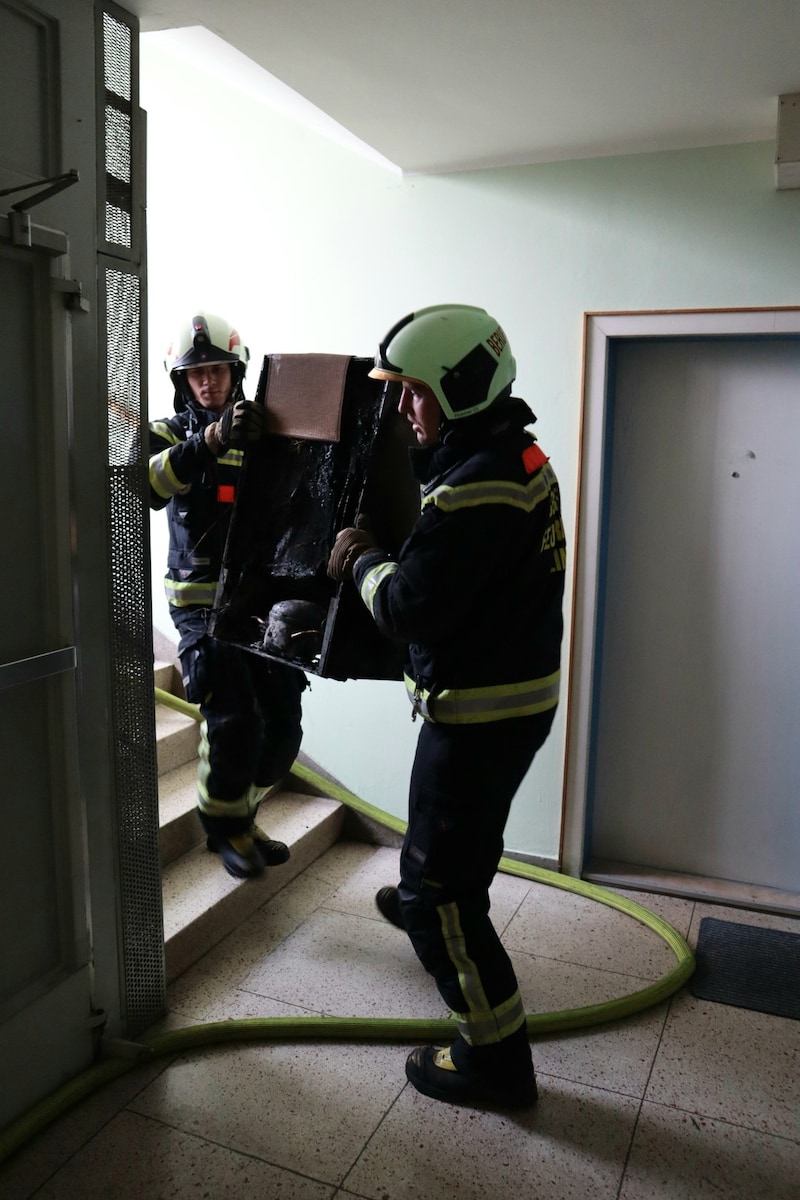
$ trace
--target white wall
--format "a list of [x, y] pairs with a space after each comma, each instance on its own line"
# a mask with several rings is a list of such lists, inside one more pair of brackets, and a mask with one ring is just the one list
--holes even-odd
[[[152, 415], [171, 411], [171, 392], [161, 364], [172, 321], [198, 304], [231, 316], [251, 349], [250, 394], [264, 353], [318, 351], [371, 355], [380, 337], [397, 318], [421, 305], [451, 301], [484, 305], [503, 322], [518, 362], [517, 390], [539, 415], [538, 434], [560, 477], [568, 534], [574, 534], [580, 426], [582, 331], [584, 311], [800, 304], [800, 191], [775, 193], [773, 175], [774, 144], [768, 143], [487, 171], [439, 177], [400, 176], [195, 70], [167, 52], [155, 36], [142, 38], [142, 103], [148, 113], [149, 283]], [[402, 817], [416, 732], [401, 685], [313, 679], [305, 704], [305, 750], [363, 798]], [[506, 847], [546, 861], [558, 857], [566, 710], [563, 704], [552, 734], [516, 798], [507, 830]], [[156, 623], [170, 628], [159, 586], [165, 547], [163, 515], [153, 521]]]

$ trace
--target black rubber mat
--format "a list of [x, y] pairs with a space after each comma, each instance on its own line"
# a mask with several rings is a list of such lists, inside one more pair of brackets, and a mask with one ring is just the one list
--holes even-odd
[[729, 1005], [800, 1020], [800, 934], [703, 917], [700, 924], [696, 955], [696, 969], [689, 982], [689, 990], [697, 997]]

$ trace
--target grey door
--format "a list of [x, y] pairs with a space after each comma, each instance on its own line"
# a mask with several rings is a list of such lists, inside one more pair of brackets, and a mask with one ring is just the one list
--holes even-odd
[[800, 440], [800, 342], [790, 338], [705, 340], [621, 341], [614, 350], [604, 535], [588, 827], [589, 865], [612, 861], [800, 893], [800, 741], [798, 723], [800, 692], [800, 478], [795, 453]]
[[[94, 147], [89, 143], [79, 156], [71, 129], [80, 129], [84, 144], [93, 138], [93, 124], [83, 119], [94, 95], [94, 14], [90, 5], [71, 0], [32, 5], [0, 0], [0, 187], [5, 193], [0, 202], [0, 427], [0, 512], [2, 516], [2, 585], [0, 589], [0, 814], [3, 854], [0, 889], [0, 1125], [91, 1063], [93, 1048], [85, 804], [86, 778], [80, 767], [80, 696], [76, 598], [79, 593], [75, 488], [77, 448], [74, 432], [76, 397], [85, 403], [87, 386], [75, 386], [79, 320], [85, 341], [86, 313], [70, 311], [64, 286], [79, 256], [85, 280], [89, 236], [94, 251], [93, 181]], [[73, 167], [84, 170], [79, 197], [71, 187], [39, 206], [34, 199], [49, 189], [47, 181]], [[23, 201], [32, 205], [28, 212], [12, 208]]]
[[3, 585], [0, 589], [0, 776], [4, 862], [0, 878], [0, 943], [4, 962], [0, 990], [0, 1073], [6, 1082], [0, 1103], [0, 1123], [39, 1097], [43, 1089], [84, 1067], [91, 1058], [89, 953], [84, 845], [77, 781], [75, 652], [71, 588], [67, 420], [68, 414], [70, 319], [53, 281], [62, 273], [63, 256], [38, 243], [34, 226], [31, 247], [15, 247], [0, 237], [0, 357], [4, 373], [3, 436], [0, 440], [0, 510], [4, 514]]

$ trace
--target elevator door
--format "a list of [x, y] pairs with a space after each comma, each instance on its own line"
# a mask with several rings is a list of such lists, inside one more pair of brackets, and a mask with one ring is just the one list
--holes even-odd
[[800, 341], [788, 338], [647, 340], [616, 343], [611, 377], [598, 643], [589, 799], [588, 864], [615, 862], [800, 893], [800, 738], [797, 733], [800, 692], [800, 480], [795, 453], [800, 440]]

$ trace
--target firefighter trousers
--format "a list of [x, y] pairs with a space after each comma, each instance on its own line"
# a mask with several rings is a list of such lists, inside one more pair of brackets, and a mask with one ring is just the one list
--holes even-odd
[[179, 648], [186, 698], [199, 705], [202, 718], [198, 776], [198, 808], [205, 827], [226, 837], [246, 832], [265, 790], [284, 777], [294, 763], [301, 743], [301, 695], [308, 682], [301, 671], [213, 638], [204, 631], [204, 615], [197, 613], [191, 619], [187, 613], [179, 627], [183, 636]]
[[399, 897], [404, 922], [418, 958], [434, 979], [457, 1024], [458, 1037], [451, 1050], [456, 1067], [464, 1073], [502, 1076], [530, 1074], [532, 1066], [524, 1011], [513, 966], [490, 919], [489, 890], [503, 852], [503, 833], [512, 800], [534, 757], [550, 731], [556, 709], [540, 714], [490, 723], [459, 726], [425, 722], [420, 732], [410, 783], [409, 822], [401, 854]]

